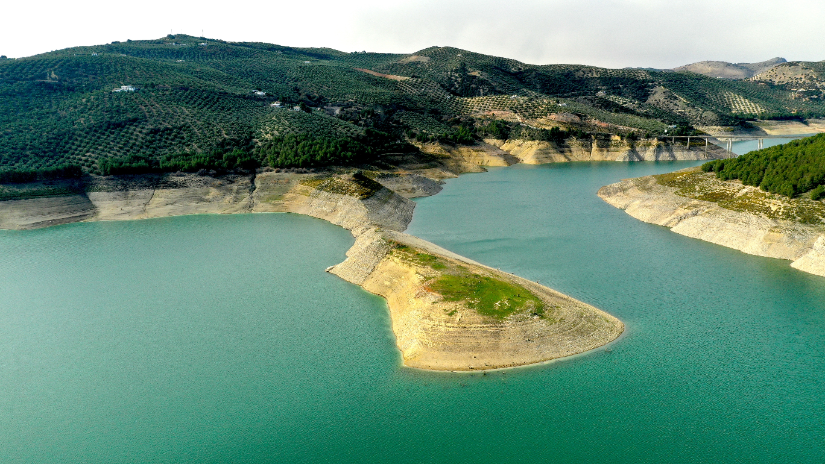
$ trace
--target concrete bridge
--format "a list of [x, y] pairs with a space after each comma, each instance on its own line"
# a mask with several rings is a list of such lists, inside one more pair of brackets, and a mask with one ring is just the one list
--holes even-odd
[[685, 136], [668, 136], [658, 137], [661, 139], [671, 139], [671, 143], [675, 144], [677, 139], [683, 140], [686, 139], [686, 146], [690, 146], [691, 139], [695, 139], [704, 140], [706, 148], [709, 143], [714, 143], [714, 139], [720, 142], [725, 142], [725, 149], [733, 155], [732, 148], [733, 141], [757, 140], [757, 148], [758, 150], [763, 148], [764, 139], [797, 139], [810, 137], [811, 133], [807, 135], [751, 135], [711, 136], [707, 135]]

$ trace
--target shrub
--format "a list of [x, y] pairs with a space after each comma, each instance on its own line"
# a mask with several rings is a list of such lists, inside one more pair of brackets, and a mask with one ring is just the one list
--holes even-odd
[[825, 195], [825, 185], [819, 185], [819, 186], [812, 190], [810, 195], [812, 200], [818, 201], [818, 200], [822, 199]]

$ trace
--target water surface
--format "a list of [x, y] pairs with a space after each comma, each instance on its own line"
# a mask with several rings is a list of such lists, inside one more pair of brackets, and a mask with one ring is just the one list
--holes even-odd
[[0, 232], [0, 462], [290, 462], [503, 463], [820, 462], [825, 452], [825, 334], [825, 279], [791, 269], [787, 262], [753, 256], [678, 235], [636, 220], [596, 198], [597, 188], [620, 179], [683, 168], [697, 163], [577, 163], [543, 166], [515, 166], [449, 180], [442, 194], [420, 200], [409, 232], [481, 262], [533, 279], [612, 313], [627, 323], [627, 335], [606, 349], [543, 366], [469, 375], [421, 372], [401, 367], [384, 301], [322, 270], [342, 260], [353, 239], [346, 231], [319, 220], [288, 214], [183, 217], [144, 221], [77, 224], [35, 231]]
[[[825, 342], [825, 279], [791, 269], [786, 261], [756, 257], [671, 233], [666, 228], [644, 224], [602, 202], [593, 194], [600, 186], [625, 178], [686, 167], [691, 163], [573, 164], [531, 167], [521, 165], [450, 181], [441, 195], [421, 200], [409, 232], [484, 263], [533, 279], [608, 311], [627, 322], [627, 335], [606, 350], [546, 368], [517, 374], [536, 409], [521, 414], [525, 424], [536, 424], [535, 435], [555, 455], [574, 462], [796, 462], [816, 462], [824, 455], [825, 363], [821, 348]], [[541, 451], [531, 451], [532, 458], [541, 459]]]

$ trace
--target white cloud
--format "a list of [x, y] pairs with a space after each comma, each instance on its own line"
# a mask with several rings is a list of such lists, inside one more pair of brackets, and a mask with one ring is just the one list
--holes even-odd
[[324, 46], [349, 51], [411, 52], [433, 45], [450, 45], [479, 52], [519, 59], [531, 63], [575, 63], [614, 67], [635, 66], [672, 67], [700, 60], [759, 61], [776, 56], [805, 60], [824, 60], [825, 40], [820, 32], [821, 19], [825, 17], [825, 3], [811, 0], [787, 0], [780, 5], [769, 1], [675, 0], [665, 1], [643, 0], [525, 0], [515, 4], [489, 0], [421, 0], [414, 2], [363, 0], [344, 2], [313, 0], [285, 2], [261, 2], [244, 0], [218, 5], [148, 0], [126, 3], [85, 0], [73, 2], [47, 0], [39, 2], [15, 2], [3, 8], [4, 26], [0, 31], [0, 55], [24, 56], [76, 45], [105, 43], [116, 40], [156, 38], [175, 31], [235, 41], [257, 41], [296, 46]]

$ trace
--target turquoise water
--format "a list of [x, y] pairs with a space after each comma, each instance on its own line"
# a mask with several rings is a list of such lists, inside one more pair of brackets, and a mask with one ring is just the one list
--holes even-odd
[[565, 165], [515, 166], [449, 180], [442, 194], [420, 200], [409, 231], [479, 261], [536, 280], [606, 310], [627, 322], [627, 335], [605, 349], [543, 366], [466, 375], [420, 372], [401, 367], [384, 301], [322, 271], [341, 260], [353, 240], [346, 231], [316, 219], [286, 214], [184, 217], [130, 222], [76, 224], [35, 231], [0, 233], [0, 462], [288, 462], [501, 463], [822, 462], [825, 441], [825, 279], [793, 270], [787, 262], [752, 256], [685, 237], [635, 220], [595, 196], [599, 187], [623, 178], [675, 170], [695, 163], [577, 163]]

